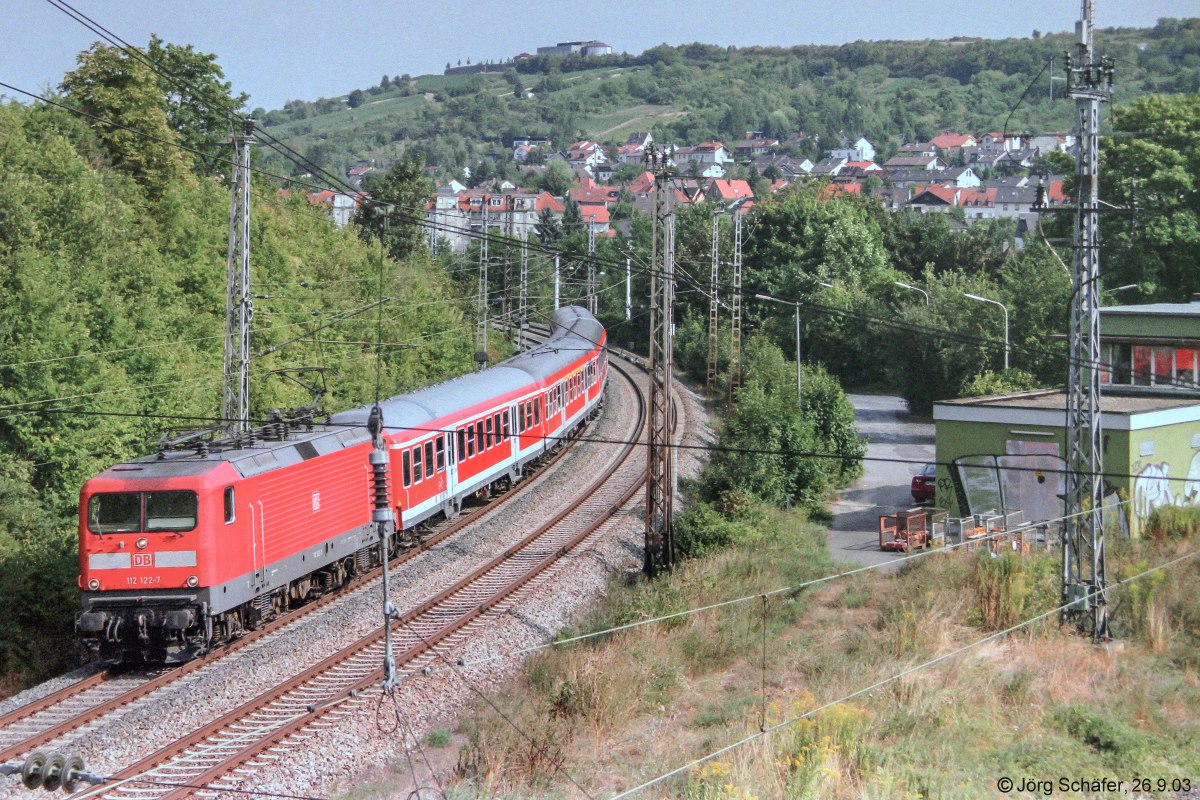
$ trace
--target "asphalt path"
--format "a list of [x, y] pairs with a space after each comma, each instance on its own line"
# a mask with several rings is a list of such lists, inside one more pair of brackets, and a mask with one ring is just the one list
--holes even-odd
[[[849, 398], [854, 406], [859, 433], [868, 441], [863, 477], [852, 486], [841, 492], [829, 508], [833, 518], [829, 538], [830, 551], [835, 559], [853, 564], [866, 565], [900, 561], [904, 555], [879, 550], [878, 542], [878, 516], [915, 506], [910, 491], [911, 479], [925, 462], [934, 459], [934, 426], [930, 421], [910, 419], [905, 402], [900, 397], [850, 394]], [[902, 459], [913, 463], [870, 460], [871, 458]]]

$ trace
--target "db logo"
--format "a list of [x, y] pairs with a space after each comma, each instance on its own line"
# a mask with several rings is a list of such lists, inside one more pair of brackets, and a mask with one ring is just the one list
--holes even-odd
[[132, 557], [132, 567], [153, 567], [153, 554], [149, 553], [134, 553]]
[[320, 497], [319, 492], [314, 491], [312, 494], [312, 509], [314, 512], [319, 511], [320, 507]]

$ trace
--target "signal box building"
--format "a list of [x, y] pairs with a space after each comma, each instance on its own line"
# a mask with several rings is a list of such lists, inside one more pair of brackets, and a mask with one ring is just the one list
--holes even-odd
[[[1200, 300], [1191, 302], [1107, 307], [1101, 310], [1102, 361], [1109, 367], [1102, 373], [1101, 414], [1104, 471], [1107, 490], [1115, 490], [1122, 500], [1131, 531], [1136, 535], [1155, 508], [1165, 505], [1195, 505], [1200, 503]], [[952, 483], [948, 465], [958, 458], [1019, 456], [1067, 456], [1065, 432], [1067, 393], [1060, 389], [958, 399], [934, 404], [938, 488], [935, 503], [959, 515], [967, 514]], [[1021, 484], [1046, 477], [1030, 471], [1013, 479], [1014, 497], [1021, 498]], [[1038, 509], [1021, 509], [1032, 522], [1039, 518]], [[1041, 505], [1046, 506], [1045, 498], [1058, 496], [1043, 489]], [[1040, 518], [1049, 518], [1047, 509], [1043, 508]], [[1052, 491], [1061, 494], [1061, 481]]]

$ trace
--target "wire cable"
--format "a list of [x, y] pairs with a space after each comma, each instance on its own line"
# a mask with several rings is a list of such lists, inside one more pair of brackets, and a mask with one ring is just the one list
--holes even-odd
[[[609, 800], [621, 800], [683, 773], [712, 759], [809, 718], [840, 704], [857, 698], [923, 670], [942, 663], [983, 645], [1005, 637], [1017, 631], [1066, 611], [1076, 604], [1072, 601], [1061, 605], [1002, 630], [962, 646], [952, 651], [896, 673], [856, 691], [770, 726], [674, 769], [612, 796]], [[1200, 554], [1200, 549], [1143, 571], [1120, 581], [1109, 584], [1108, 588], [1112, 589], [1183, 562]], [[1092, 591], [1086, 596], [1089, 601], [1100, 594]]]

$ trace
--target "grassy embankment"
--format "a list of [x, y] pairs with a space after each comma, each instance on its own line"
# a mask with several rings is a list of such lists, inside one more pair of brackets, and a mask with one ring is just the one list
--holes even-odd
[[[458, 782], [451, 797], [582, 797], [559, 767], [598, 797], [606, 797], [760, 731], [765, 674], [766, 724], [772, 726], [980, 639], [1058, 604], [1056, 554], [1000, 559], [958, 551], [921, 558], [896, 574], [873, 572], [771, 599], [767, 605], [764, 658], [763, 604], [760, 599], [537, 654], [497, 705], [533, 742], [482, 703], [461, 717]], [[766, 735], [641, 793], [647, 798], [840, 798], [997, 797], [997, 779], [1103, 777], [1200, 778], [1200, 597], [1193, 591], [1200, 574], [1200, 557], [1113, 592], [1113, 625], [1126, 647], [1112, 656], [1051, 620], [978, 647]], [[736, 544], [709, 558], [689, 562], [669, 578], [612, 593], [576, 634], [794, 584], [835, 571], [828, 558], [823, 529], [795, 514], [757, 508], [741, 522]], [[1114, 581], [1191, 551], [1200, 540], [1196, 535], [1118, 544], [1109, 563]]]

